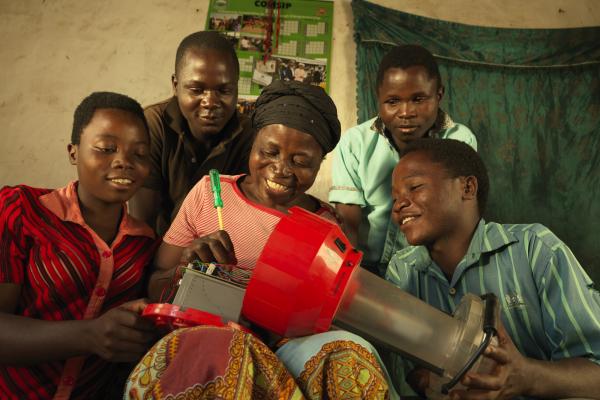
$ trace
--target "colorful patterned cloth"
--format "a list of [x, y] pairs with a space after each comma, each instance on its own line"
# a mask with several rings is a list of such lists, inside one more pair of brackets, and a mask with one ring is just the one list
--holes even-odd
[[[389, 388], [387, 372], [381, 367], [377, 354], [367, 342], [352, 334], [340, 330], [287, 341], [275, 354], [262, 342], [254, 336], [235, 329], [200, 326], [176, 330], [162, 339], [148, 352], [129, 377], [124, 398], [137, 400], [148, 399], [319, 399], [325, 398], [344, 399], [382, 399], [397, 398], [395, 392]], [[298, 360], [306, 360], [300, 370]], [[318, 349], [313, 354], [307, 355], [313, 348]], [[293, 361], [289, 366], [286, 361]]]

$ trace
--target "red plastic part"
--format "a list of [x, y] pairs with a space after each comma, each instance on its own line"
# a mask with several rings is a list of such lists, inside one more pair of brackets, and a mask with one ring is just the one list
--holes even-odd
[[242, 314], [249, 320], [269, 330], [286, 337], [294, 337], [327, 331], [330, 327], [351, 274], [361, 261], [362, 253], [354, 249], [338, 225], [298, 207], [292, 207], [286, 217], [282, 218], [271, 235], [259, 258], [247, 288], [243, 303]]
[[142, 313], [142, 316], [153, 321], [156, 326], [167, 327], [171, 329], [175, 329], [183, 327], [190, 327], [200, 325], [204, 325], [225, 326], [222, 320], [219, 316], [191, 308], [183, 309], [180, 306], [167, 303], [155, 303], [147, 305]]
[[254, 334], [252, 331], [234, 322], [230, 321], [224, 323], [220, 316], [199, 310], [191, 308], [182, 309], [180, 306], [167, 303], [156, 303], [147, 305], [142, 313], [142, 317], [152, 320], [157, 327], [165, 327], [172, 330], [180, 328], [191, 327], [201, 325], [205, 325], [221, 327], [229, 327], [242, 330], [247, 333]]

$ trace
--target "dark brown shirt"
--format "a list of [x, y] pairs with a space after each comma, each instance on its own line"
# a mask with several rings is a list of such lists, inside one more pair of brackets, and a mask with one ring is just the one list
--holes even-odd
[[158, 234], [162, 236], [166, 231], [175, 217], [187, 193], [211, 169], [217, 169], [222, 174], [233, 175], [248, 172], [248, 160], [253, 138], [250, 120], [236, 113], [224, 128], [221, 141], [204, 157], [196, 153], [187, 122], [181, 112], [176, 98], [173, 97], [162, 102], [149, 106], [144, 110], [149, 127], [151, 142], [151, 172], [143, 186], [161, 193], [161, 203], [155, 228]]

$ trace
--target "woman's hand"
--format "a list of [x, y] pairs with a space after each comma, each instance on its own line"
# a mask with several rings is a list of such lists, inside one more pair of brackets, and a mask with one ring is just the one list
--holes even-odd
[[141, 313], [147, 304], [146, 299], [138, 299], [123, 304], [108, 311], [96, 319], [89, 320], [88, 331], [90, 339], [90, 351], [108, 361], [115, 362], [131, 362], [139, 360], [146, 352], [155, 339], [157, 331], [151, 322], [141, 317]]
[[203, 262], [215, 262], [221, 264], [237, 264], [237, 260], [235, 255], [233, 243], [227, 232], [223, 230], [220, 230], [194, 240], [183, 252], [181, 258], [181, 263], [186, 264], [197, 259]]

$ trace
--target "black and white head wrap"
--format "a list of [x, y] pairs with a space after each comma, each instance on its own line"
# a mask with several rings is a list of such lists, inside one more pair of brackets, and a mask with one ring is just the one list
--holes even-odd
[[313, 136], [326, 154], [333, 150], [340, 138], [341, 128], [337, 115], [336, 106], [324, 90], [320, 87], [296, 81], [285, 81], [275, 80], [262, 91], [256, 102], [254, 111], [252, 115], [252, 125], [256, 132], [267, 125], [280, 124], [290, 127]]

